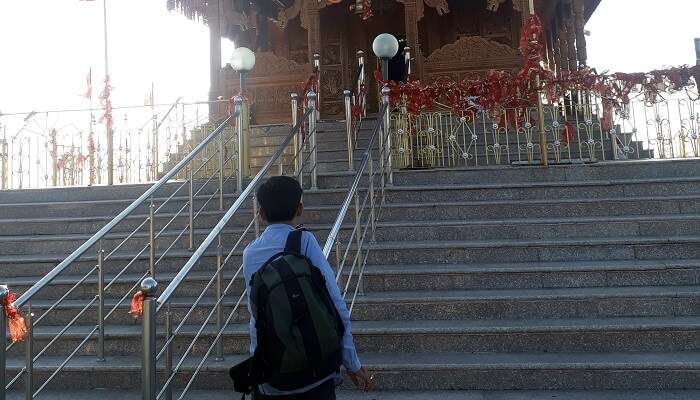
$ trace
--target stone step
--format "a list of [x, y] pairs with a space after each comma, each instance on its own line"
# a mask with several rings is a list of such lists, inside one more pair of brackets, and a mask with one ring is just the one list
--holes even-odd
[[[363, 273], [362, 286], [365, 292], [419, 291], [424, 290], [436, 291], [510, 289], [583, 288], [602, 287], [653, 286], [679, 286], [700, 284], [700, 260], [675, 260], [635, 261], [521, 263], [483, 264], [367, 265]], [[176, 293], [181, 296], [196, 297], [203, 291], [215, 271], [213, 264], [190, 273]], [[47, 287], [36, 295], [36, 299], [57, 299], [64, 295], [83, 277], [71, 271], [54, 279]], [[113, 274], [107, 274], [104, 281], [112, 284], [105, 296], [113, 298], [131, 291], [142, 274], [127, 273], [118, 278]], [[31, 276], [26, 274], [21, 277], [7, 277], [2, 281], [16, 292], [23, 293], [43, 275]], [[68, 299], [92, 299], [96, 293], [97, 277], [93, 275], [84, 280], [84, 284], [74, 290]], [[160, 286], [164, 287], [171, 282], [176, 272], [159, 272], [157, 276]], [[224, 273], [225, 282], [232, 280], [237, 269], [233, 264]], [[235, 293], [243, 289], [243, 278], [239, 275], [231, 289]], [[339, 282], [341, 289], [347, 282], [349, 270], [345, 270]], [[354, 290], [357, 280], [355, 274], [349, 286]], [[213, 289], [208, 292], [213, 296]]]
[[[401, 220], [378, 223], [375, 241], [442, 241], [564, 239], [602, 238], [607, 237], [657, 237], [663, 235], [677, 236], [682, 235], [700, 235], [700, 214], [603, 217], [516, 219], [482, 220], [478, 221], [450, 220], [414, 221]], [[91, 237], [91, 232], [86, 234], [47, 234], [3, 235], [0, 244], [0, 252], [7, 255], [16, 254], [56, 253], [78, 247]], [[157, 229], [156, 249], [166, 249], [171, 246], [177, 249], [187, 249], [189, 245], [187, 225], [187, 218], [182, 217], [168, 226], [166, 231], [159, 227], [170, 222], [170, 218], [162, 218]], [[150, 239], [145, 227], [126, 240], [132, 228], [121, 233], [111, 233], [103, 238], [103, 249], [110, 251], [120, 245], [120, 252], [139, 251]], [[241, 243], [242, 248], [255, 238], [254, 229], [245, 229], [252, 216], [250, 212], [246, 217], [241, 215], [229, 224], [230, 228], [223, 230], [224, 244], [233, 245], [245, 233]], [[329, 213], [316, 213], [302, 220], [322, 241], [328, 236], [335, 216]], [[213, 217], [199, 223], [200, 228], [194, 230], [194, 245], [201, 243], [218, 221]], [[352, 209], [338, 239], [342, 243], [347, 243], [354, 223], [354, 215]], [[312, 219], [327, 214], [325, 220]], [[134, 220], [135, 225], [140, 221]]]
[[[406, 203], [411, 202], [420, 203], [487, 200], [491, 201], [504, 200], [583, 198], [629, 197], [642, 196], [671, 196], [696, 194], [700, 193], [700, 179], [690, 178], [664, 178], [662, 179], [641, 179], [619, 180], [562, 182], [552, 182], [517, 184], [495, 184], [465, 185], [455, 184], [421, 185], [416, 186], [398, 183], [388, 191], [387, 201], [393, 203]], [[337, 182], [338, 186], [343, 186], [342, 180]]]
[[[661, 196], [528, 200], [515, 200], [413, 203], [388, 203], [382, 209], [382, 221], [392, 222], [405, 220], [408, 214], [413, 221], [460, 220], [474, 224], [506, 222], [510, 219], [527, 221], [533, 218], [542, 221], [554, 221], [560, 218], [570, 218], [575, 221], [585, 221], [592, 218], [616, 217], [616, 221], [644, 216], [650, 220], [662, 218], [683, 219], [684, 215], [700, 213], [700, 195], [682, 196]], [[28, 218], [14, 218], [0, 220], [3, 229], [0, 236], [46, 234], [95, 233], [112, 219], [112, 215], [85, 215], [83, 211], [80, 216], [71, 216]], [[337, 215], [338, 205], [314, 206], [313, 191], [303, 199], [306, 205], [305, 212], [300, 221], [306, 225], [312, 225], [334, 220]], [[148, 218], [146, 213], [136, 211], [115, 227], [113, 232], [131, 232]], [[204, 211], [195, 220], [195, 227], [204, 228], [213, 226], [224, 213], [220, 211]], [[232, 219], [231, 226], [247, 224], [252, 216], [248, 203]], [[156, 228], [162, 227], [175, 216], [176, 212], [158, 212], [156, 220]], [[186, 210], [171, 223], [173, 228], [187, 227], [188, 217]], [[350, 222], [354, 220], [352, 204], [348, 212]], [[81, 210], [91, 207], [90, 203], [81, 204]], [[343, 193], [337, 191], [337, 200], [341, 202]], [[21, 208], [28, 212], [32, 209], [31, 204]], [[364, 192], [361, 196], [364, 202]]]
[[[607, 390], [670, 390], [699, 389], [700, 355], [696, 352], [640, 353], [510, 353], [476, 354], [451, 352], [447, 353], [369, 353], [361, 355], [364, 364], [374, 375], [379, 390]], [[105, 363], [98, 363], [92, 355], [76, 358], [67, 364], [58, 379], [48, 385], [48, 389], [89, 389], [97, 387], [116, 389], [133, 390], [134, 382], [140, 382], [140, 359], [135, 357], [112, 357]], [[192, 389], [230, 389], [232, 385], [228, 376], [228, 368], [242, 360], [242, 356], [228, 356], [222, 361], [207, 361], [204, 367], [206, 372], [195, 379]], [[35, 364], [35, 380], [41, 383], [64, 359], [60, 357], [45, 357]], [[176, 381], [176, 387], [184, 386], [200, 359], [186, 359]], [[23, 364], [23, 359], [8, 358], [8, 373], [16, 373]]]
[[[502, 391], [498, 390], [480, 391], [465, 390], [425, 391], [413, 390], [409, 391], [387, 390], [379, 390], [366, 393], [342, 389], [337, 391], [337, 400], [375, 400], [379, 398], [383, 400], [432, 400], [438, 398], [444, 400], [533, 400], [552, 399], [585, 400], [695, 400], [700, 397], [700, 390], [614, 390], [594, 391], [588, 390], [582, 391], [530, 391], [522, 390]], [[142, 400], [142, 395], [140, 391], [97, 389], [79, 391], [73, 390], [60, 390], [51, 392], [51, 400], [92, 400], [98, 397], [107, 400]], [[187, 393], [187, 399], [198, 400], [231, 400], [231, 390], [192, 390]], [[7, 400], [21, 400], [25, 398], [23, 393], [16, 391], [8, 393]], [[173, 396], [179, 396], [181, 392], [175, 391]]]
[[[700, 316], [688, 317], [660, 318], [595, 318], [534, 320], [394, 321], [357, 321], [353, 323], [353, 336], [359, 353], [421, 353], [454, 351], [468, 353], [546, 353], [565, 352], [572, 353], [700, 351]], [[125, 326], [105, 326], [105, 351], [107, 356], [139, 356], [143, 332], [140, 324]], [[58, 342], [51, 345], [44, 354], [51, 356], [59, 356], [80, 348], [78, 355], [96, 355], [96, 335], [83, 346], [79, 345], [92, 332], [95, 326], [76, 326], [67, 330]], [[224, 331], [223, 340], [224, 354], [247, 354], [249, 350], [248, 324], [233, 324]], [[180, 357], [189, 346], [202, 326], [196, 325], [184, 325], [173, 343], [173, 352]], [[192, 355], [204, 355], [212, 345], [217, 333], [216, 325], [208, 324], [198, 338], [192, 350]], [[63, 329], [58, 326], [42, 326], [35, 329], [33, 335], [36, 349], [41, 350]], [[161, 349], [165, 342], [165, 327], [159, 325], [157, 349]], [[10, 349], [10, 355], [21, 356], [25, 350], [21, 345]]]
[[[583, 287], [577, 288], [466, 290], [447, 291], [443, 290], [368, 292], [357, 297], [353, 312], [353, 319], [366, 321], [440, 320], [489, 319], [574, 318], [649, 317], [696, 316], [700, 307], [700, 285], [688, 286]], [[194, 310], [187, 323], [202, 324], [211, 309], [214, 300], [207, 296], [194, 306], [195, 298], [177, 296], [170, 301], [174, 321], [181, 321], [189, 308]], [[65, 300], [45, 318], [44, 324], [49, 325], [67, 324], [89, 303], [85, 300]], [[108, 324], [125, 324], [134, 323], [128, 312], [128, 301], [118, 307], [108, 320]], [[53, 300], [37, 300], [32, 303], [33, 311], [38, 317], [53, 304]], [[96, 316], [96, 307], [92, 306], [78, 321], [85, 324], [94, 323]], [[230, 312], [240, 296], [240, 291], [230, 295], [223, 303]], [[246, 321], [245, 299], [234, 315], [234, 321]], [[117, 300], [109, 298], [104, 302], [110, 311], [117, 304]], [[161, 320], [165, 317], [161, 314], [157, 317]], [[352, 299], [352, 291], [347, 298]]]

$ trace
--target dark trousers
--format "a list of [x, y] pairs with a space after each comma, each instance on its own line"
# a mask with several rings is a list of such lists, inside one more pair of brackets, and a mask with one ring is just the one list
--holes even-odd
[[335, 383], [333, 379], [330, 379], [319, 386], [304, 393], [291, 395], [271, 396], [260, 394], [256, 388], [251, 399], [255, 400], [336, 400], [335, 387]]

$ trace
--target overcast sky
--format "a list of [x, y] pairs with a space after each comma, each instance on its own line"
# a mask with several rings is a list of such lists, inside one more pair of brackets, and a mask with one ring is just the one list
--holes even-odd
[[[81, 107], [87, 104], [78, 94], [84, 92], [87, 70], [92, 67], [95, 92], [99, 92], [104, 68], [101, 0], [90, 2], [75, 0], [0, 0], [0, 111], [5, 112]], [[165, 10], [165, 0], [108, 0], [110, 67], [114, 89], [113, 105], [142, 104], [153, 81], [156, 102], [171, 102], [180, 95], [190, 99], [206, 99], [208, 88], [208, 36], [205, 26]], [[604, 0], [586, 28], [592, 33], [588, 39], [589, 63], [599, 69], [632, 72], [674, 65], [695, 63], [693, 37], [700, 37], [700, 0]]]

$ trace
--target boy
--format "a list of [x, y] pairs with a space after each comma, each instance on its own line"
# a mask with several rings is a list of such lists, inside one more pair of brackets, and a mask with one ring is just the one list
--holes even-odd
[[[303, 214], [302, 196], [303, 190], [297, 181], [289, 176], [271, 177], [257, 189], [257, 200], [260, 206], [260, 218], [270, 224], [260, 237], [247, 246], [243, 255], [243, 264], [246, 287], [250, 287], [252, 277], [270, 258], [284, 250], [289, 234], [294, 230], [294, 221]], [[345, 328], [342, 340], [342, 362], [355, 385], [362, 390], [371, 390], [372, 379], [361, 365], [359, 361], [350, 328], [350, 314], [337, 286], [333, 270], [324, 256], [315, 236], [309, 232], [304, 232], [301, 241], [301, 255], [306, 256], [314, 266], [320, 270], [325, 280], [325, 284], [333, 304]], [[253, 400], [335, 400], [335, 387], [342, 381], [336, 372], [312, 384], [295, 390], [281, 391], [267, 384], [260, 385], [253, 393]], [[250, 315], [250, 322], [249, 326], [251, 342], [250, 351], [254, 352], [257, 345], [255, 318], [252, 309], [249, 289], [248, 296], [248, 308]]]

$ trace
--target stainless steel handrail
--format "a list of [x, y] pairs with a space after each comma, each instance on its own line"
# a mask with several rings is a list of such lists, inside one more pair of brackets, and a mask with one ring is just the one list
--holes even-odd
[[199, 153], [205, 147], [226, 128], [229, 123], [240, 114], [240, 109], [236, 109], [233, 113], [228, 115], [220, 125], [200, 143], [184, 158], [174, 167], [119, 214], [48, 273], [44, 276], [28, 290], [19, 297], [13, 304], [17, 308], [24, 306], [28, 301], [88, 250], [96, 244], [118, 224], [139, 207], [157, 191], [194, 159]]
[[[236, 268], [233, 277], [224, 279], [224, 269], [235, 253], [253, 231], [259, 237], [259, 215], [254, 191], [264, 177], [279, 163], [279, 174], [285, 174], [283, 155], [293, 143], [293, 153], [289, 173], [299, 179], [306, 168], [310, 175], [310, 187], [316, 187], [316, 110], [317, 96], [312, 91], [308, 95], [308, 107], [300, 120], [296, 122], [258, 173], [239, 193], [238, 197], [157, 299], [157, 281], [148, 277], [141, 282], [141, 292], [145, 295], [143, 307], [143, 336], [144, 340], [142, 366], [143, 399], [173, 399], [173, 386], [187, 360], [198, 359], [194, 372], [187, 377], [187, 384], [178, 394], [178, 399], [184, 399], [205, 363], [213, 352], [217, 360], [223, 359], [224, 353], [222, 336], [236, 314], [246, 294], [245, 288], [235, 295], [238, 299], [232, 310], [226, 310], [228, 317], [224, 315], [224, 303], [229, 296], [234, 284], [242, 273], [242, 264]], [[172, 297], [211, 246], [215, 251], [214, 269], [201, 290], [185, 308], [179, 322], [173, 326]], [[224, 228], [248, 200], [252, 202], [252, 217], [241, 233], [236, 233], [237, 239], [233, 245], [224, 247]], [[181, 335], [186, 323], [192, 318], [197, 318], [196, 308], [204, 309], [203, 321], [194, 322], [193, 336], [175, 358], [173, 354], [173, 342]], [[156, 317], [160, 311], [165, 314], [165, 343], [156, 345]], [[212, 341], [207, 342], [205, 356], [195, 354], [196, 343], [206, 334], [215, 336]], [[162, 381], [155, 381], [156, 363], [164, 361], [166, 375]], [[212, 304], [205, 300], [212, 289], [216, 291]], [[308, 122], [307, 134], [302, 136], [302, 127]], [[310, 145], [304, 150], [307, 139]], [[293, 107], [298, 106], [298, 102], [293, 102]], [[295, 109], [293, 116], [298, 116]], [[303, 178], [300, 183], [304, 185]]]
[[[343, 203], [340, 209], [337, 217], [330, 231], [323, 248], [323, 252], [326, 258], [330, 256], [350, 206], [356, 194], [371, 157], [371, 152], [375, 139], [383, 128], [385, 119], [381, 118], [376, 125], [371, 136], [358, 169], [353, 180], [353, 182]], [[380, 116], [388, 112], [389, 104], [383, 104], [379, 114]]]
[[301, 119], [280, 144], [275, 152], [241, 193], [232, 205], [194, 253], [159, 297], [157, 301], [158, 305], [157, 312], [166, 303], [191, 271], [194, 266], [200, 259], [206, 250], [214, 241], [219, 235], [231, 218], [241, 207], [246, 200], [277, 160], [283, 153], [293, 138], [299, 131], [303, 123], [309, 116], [313, 110], [309, 108]]

